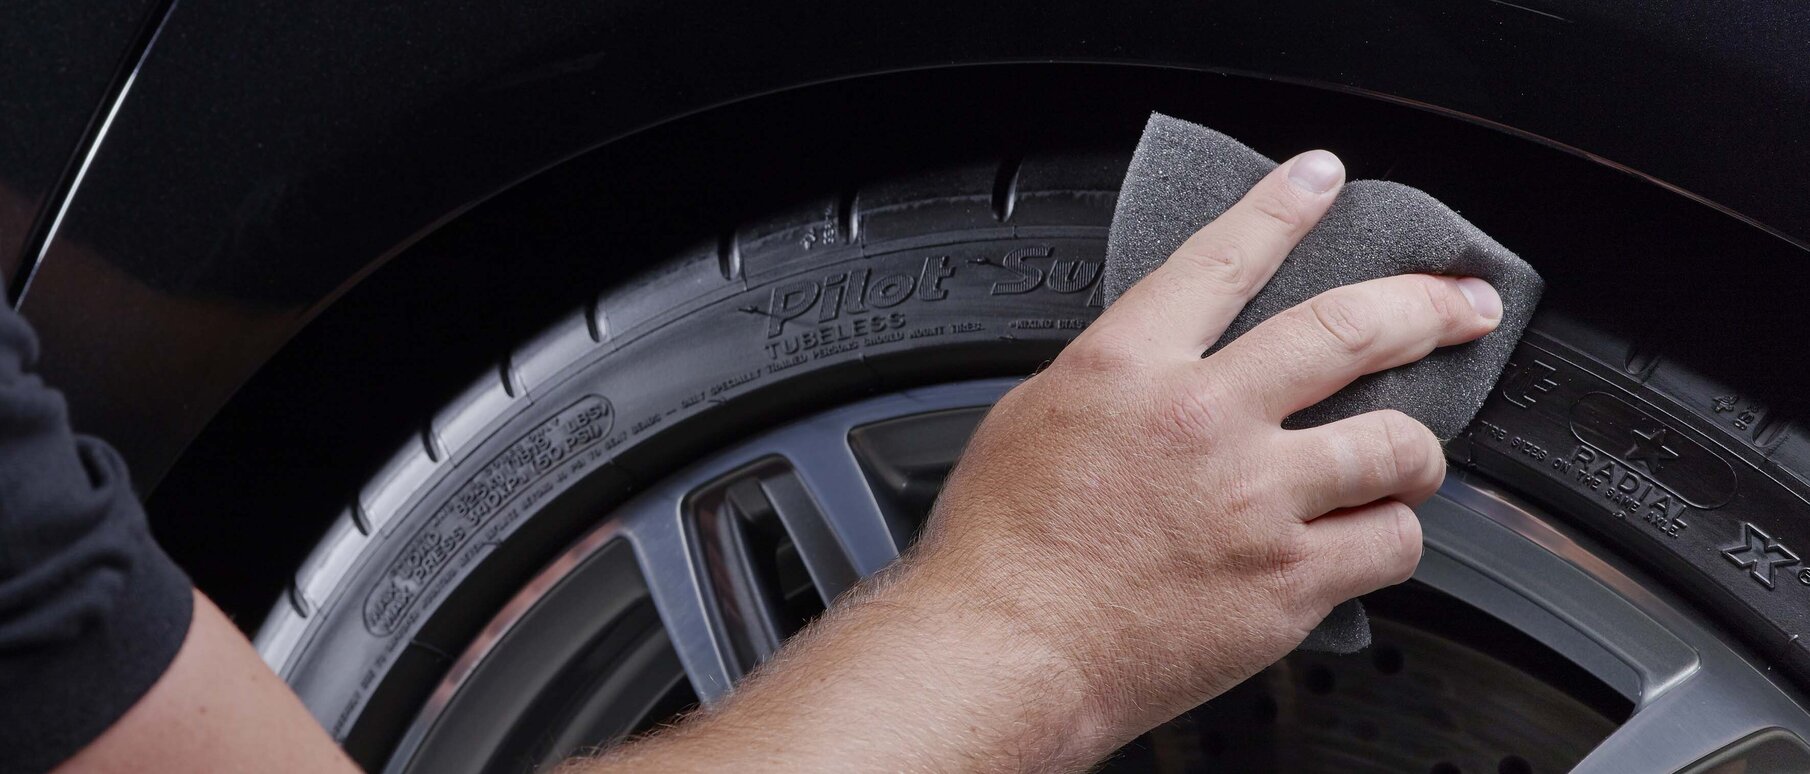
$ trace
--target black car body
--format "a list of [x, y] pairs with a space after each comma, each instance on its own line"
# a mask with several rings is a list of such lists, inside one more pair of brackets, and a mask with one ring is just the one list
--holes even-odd
[[[1793, 263], [1810, 240], [1802, 183], [1810, 153], [1810, 68], [1802, 57], [1805, 9], [1787, 3], [1683, 4], [1448, 2], [1129, 3], [1108, 7], [1038, 3], [798, 3], [582, 2], [429, 4], [16, 0], [0, 15], [0, 263], [12, 297], [43, 335], [45, 376], [67, 393], [80, 429], [109, 438], [127, 456], [163, 539], [203, 585], [251, 625], [357, 482], [436, 405], [499, 352], [599, 286], [618, 283], [652, 262], [677, 225], [650, 222], [646, 241], [607, 255], [555, 256], [481, 238], [484, 220], [533, 218], [538, 210], [520, 192], [569, 186], [575, 176], [618, 175], [623, 209], [751, 210], [841, 166], [863, 171], [957, 145], [990, 146], [1024, 134], [1129, 138], [1139, 113], [1197, 89], [1269, 99], [1330, 89], [1348, 104], [1390, 103], [1500, 130], [1500, 146], [1554, 148], [1647, 180], [1657, 207], [1705, 223], [1710, 243], [1691, 245], [1709, 271], [1721, 246]], [[1660, 309], [1677, 306], [1675, 273], [1629, 278], [1617, 292]], [[873, 106], [914, 100], [939, 112], [912, 123], [887, 120]], [[1614, 234], [1567, 236], [1581, 251], [1619, 249]], [[449, 234], [481, 245], [455, 254], [426, 248]], [[1388, 117], [1367, 119], [1366, 132], [1387, 136]]]

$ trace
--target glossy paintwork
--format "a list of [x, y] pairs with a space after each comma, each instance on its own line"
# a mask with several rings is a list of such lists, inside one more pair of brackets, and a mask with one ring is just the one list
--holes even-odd
[[145, 15], [157, 5], [149, 0], [8, 0], [0, 4], [0, 273], [10, 284], [35, 239], [53, 217], [59, 186], [82, 148], [85, 129], [104, 102], [122, 62], [127, 61]]
[[1001, 61], [1115, 61], [1247, 72], [1376, 92], [1493, 122], [1594, 154], [1736, 211], [1800, 242], [1810, 236], [1810, 211], [1801, 206], [1801, 172], [1810, 167], [1810, 71], [1800, 56], [1807, 11], [1760, 3], [1645, 6], [1637, 13], [1618, 3], [1397, 2], [1393, 3], [1122, 3], [1090, 13], [1028, 2], [809, 3], [475, 2], [399, 6], [342, 0], [308, 3], [184, 0], [175, 7], [23, 300], [46, 339], [48, 375], [67, 391], [84, 428], [106, 433], [126, 453], [142, 486], [153, 485], [223, 402], [301, 325], [369, 270], [463, 208], [587, 148], [691, 111], [799, 84], [893, 70]]

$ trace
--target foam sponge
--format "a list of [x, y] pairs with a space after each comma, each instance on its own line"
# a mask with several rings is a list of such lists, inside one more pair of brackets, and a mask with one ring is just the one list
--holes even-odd
[[[1397, 408], [1427, 425], [1443, 441], [1455, 437], [1473, 418], [1503, 370], [1540, 297], [1544, 282], [1529, 265], [1437, 200], [1417, 189], [1386, 181], [1348, 182], [1327, 214], [1302, 240], [1209, 352], [1247, 332], [1267, 318], [1337, 286], [1404, 273], [1425, 273], [1477, 277], [1488, 281], [1502, 297], [1504, 310], [1500, 327], [1475, 342], [1440, 349], [1416, 363], [1363, 377], [1338, 393], [1288, 418], [1285, 427], [1309, 427], [1383, 408]], [[1194, 232], [1220, 215], [1276, 166], [1275, 162], [1219, 132], [1168, 116], [1153, 114], [1136, 150], [1121, 191], [1109, 238], [1103, 281], [1108, 304], [1161, 263]], [[1354, 601], [1339, 606], [1301, 645], [1302, 649], [1351, 653], [1370, 644], [1369, 625], [1361, 606]]]

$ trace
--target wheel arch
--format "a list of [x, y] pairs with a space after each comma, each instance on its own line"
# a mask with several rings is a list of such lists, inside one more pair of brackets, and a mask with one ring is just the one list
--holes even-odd
[[[882, 74], [991, 63], [1038, 62], [1079, 71], [1128, 64], [1175, 68], [1153, 72], [1236, 73], [1378, 96], [1513, 130], [1646, 175], [1787, 237], [1810, 233], [1784, 193], [1803, 159], [1786, 158], [1736, 182], [1725, 173], [1763, 155], [1810, 154], [1810, 147], [1770, 141], [1810, 125], [1805, 77], [1775, 55], [1788, 42], [1733, 23], [1632, 20], [1606, 3], [1554, 13], [1508, 4], [1433, 5], [1408, 2], [1326, 13], [1310, 2], [1250, 10], [1177, 5], [1100, 18], [1028, 4], [923, 4], [846, 17], [849, 10], [761, 4], [706, 18], [691, 4], [642, 4], [605, 11], [556, 6], [531, 19], [492, 7], [457, 15], [392, 14], [353, 3], [297, 9], [251, 2], [228, 9], [179, 4], [168, 21], [169, 43], [152, 52], [23, 303], [45, 333], [48, 377], [67, 390], [81, 425], [118, 443], [149, 490], [177, 465], [227, 464], [257, 432], [240, 432], [236, 447], [206, 441], [217, 430], [309, 400], [306, 387], [380, 377], [320, 355], [323, 320], [353, 295], [402, 298], [447, 270], [392, 261], [426, 242], [469, 233], [476, 213], [606, 147], [669, 135], [662, 127], [792, 93], [809, 83], [882, 81]], [[153, 502], [162, 535], [199, 557], [231, 552], [232, 534], [285, 518], [247, 515], [260, 525], [223, 527], [224, 517], [183, 515], [219, 502], [162, 494]], [[320, 501], [347, 497], [303, 450], [275, 456]], [[1731, 104], [1768, 105], [1773, 121], [1731, 134]], [[373, 448], [392, 447], [414, 427], [366, 420]], [[612, 283], [664, 255], [606, 256]], [[419, 397], [435, 406], [479, 363], [447, 364], [462, 374]], [[542, 317], [513, 323], [529, 331], [576, 296], [545, 293]], [[1677, 118], [1655, 134], [1625, 130], [1656, 111]], [[380, 336], [442, 324], [397, 314]], [[803, 109], [792, 122], [848, 114], [833, 104]], [[412, 34], [420, 52], [369, 53]], [[993, 142], [1034, 121], [1022, 117], [987, 130]], [[1057, 101], [1044, 120], [1069, 120], [1084, 109]], [[1784, 20], [1790, 11], [1755, 2], [1748, 15]], [[778, 118], [756, 135], [762, 144], [787, 136]], [[318, 535], [319, 525], [283, 525], [278, 536]], [[274, 396], [257, 385], [307, 375]], [[452, 54], [467, 54], [468, 67], [428, 66]], [[273, 356], [293, 350], [304, 366], [283, 367]], [[1699, 89], [1711, 75], [1724, 78], [1721, 89]]]

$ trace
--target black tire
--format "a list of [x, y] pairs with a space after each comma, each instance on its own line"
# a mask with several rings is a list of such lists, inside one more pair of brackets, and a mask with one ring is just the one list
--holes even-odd
[[[878, 185], [752, 225], [619, 288], [526, 344], [431, 420], [417, 442], [399, 451], [336, 522], [259, 634], [260, 647], [337, 739], [378, 761], [449, 661], [527, 576], [638, 485], [754, 429], [880, 390], [950, 379], [1026, 373], [1051, 357], [1097, 314], [1104, 239], [1127, 158], [1064, 156], [958, 169]], [[1810, 441], [1740, 395], [1598, 331], [1542, 315], [1471, 431], [1449, 447], [1453, 459], [1556, 506], [1697, 596], [1767, 655], [1804, 676], [1810, 657], [1792, 634], [1804, 623], [1810, 574], [1798, 581], [1795, 548], [1810, 546], [1810, 524], [1799, 524], [1810, 467]]]

